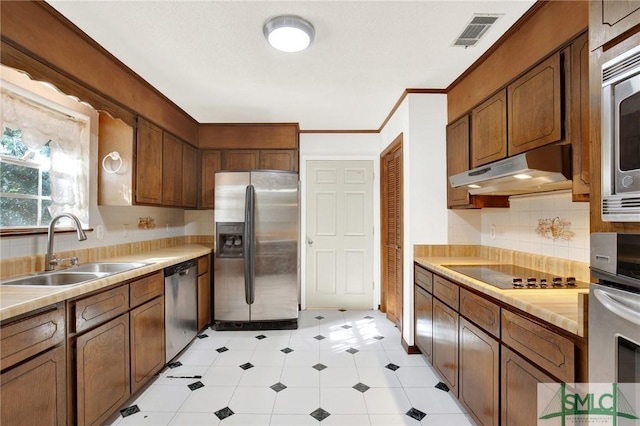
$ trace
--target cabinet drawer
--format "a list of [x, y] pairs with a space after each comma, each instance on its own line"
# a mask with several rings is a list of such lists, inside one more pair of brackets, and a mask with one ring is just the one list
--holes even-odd
[[514, 349], [545, 370], [554, 375], [563, 382], [574, 382], [575, 374], [575, 347], [571, 341], [545, 328], [509, 311], [502, 310], [502, 342]]
[[457, 311], [459, 310], [459, 286], [456, 284], [444, 278], [434, 274], [434, 290], [433, 294], [452, 308]]
[[129, 285], [125, 285], [73, 302], [73, 306], [74, 324], [75, 328], [74, 332], [80, 332], [91, 328], [100, 324], [125, 312], [129, 309]]
[[41, 312], [1, 326], [0, 354], [1, 352], [0, 369], [4, 370], [11, 366], [58, 344], [65, 340], [65, 317], [64, 304], [61, 303], [44, 312]]
[[164, 281], [162, 272], [157, 272], [157, 273], [139, 280], [129, 283], [130, 291], [130, 305], [132, 308], [137, 306], [160, 295], [164, 294]]
[[473, 322], [494, 336], [499, 338], [500, 334], [500, 307], [497, 305], [465, 289], [460, 289], [460, 314]]
[[208, 272], [209, 270], [209, 266], [210, 258], [207, 254], [207, 256], [203, 256], [199, 258], [198, 257], [197, 271], [198, 275], [202, 275]]
[[416, 266], [414, 270], [415, 272], [415, 283], [417, 284], [425, 290], [433, 294], [433, 273], [423, 268]]

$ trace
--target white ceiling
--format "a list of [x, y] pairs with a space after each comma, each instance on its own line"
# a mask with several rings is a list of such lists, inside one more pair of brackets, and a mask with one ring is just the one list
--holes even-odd
[[[299, 122], [302, 130], [355, 130], [378, 129], [406, 88], [444, 89], [477, 59], [533, 4], [535, 0], [473, 1], [368, 1], [362, 0], [340, 1], [255, 1], [179, 0], [149, 1], [47, 0], [52, 6], [200, 123], [231, 122]], [[308, 50], [298, 53], [282, 53], [270, 47], [261, 32], [265, 20], [280, 14], [296, 14], [310, 21], [315, 26], [316, 38]], [[466, 49], [451, 45], [475, 13], [504, 14], [475, 46]]]

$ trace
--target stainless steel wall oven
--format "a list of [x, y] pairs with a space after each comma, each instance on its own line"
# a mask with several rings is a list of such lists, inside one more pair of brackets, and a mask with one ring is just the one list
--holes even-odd
[[602, 217], [604, 221], [640, 221], [640, 45], [602, 65]]
[[640, 234], [592, 233], [591, 238], [591, 273], [600, 280], [600, 284], [591, 284], [589, 303], [589, 381], [593, 383], [640, 383]]

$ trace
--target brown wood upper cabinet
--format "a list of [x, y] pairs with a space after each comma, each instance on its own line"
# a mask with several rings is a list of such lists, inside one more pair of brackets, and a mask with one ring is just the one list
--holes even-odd
[[180, 206], [182, 202], [182, 187], [183, 165], [183, 155], [182, 142], [174, 136], [164, 131], [163, 139], [162, 156], [162, 189], [163, 195], [162, 200], [162, 204], [168, 206]]
[[[466, 115], [447, 126], [447, 177], [470, 170], [469, 169], [469, 115]], [[465, 206], [470, 204], [470, 196], [466, 188], [452, 188], [447, 179], [447, 201], [448, 207], [461, 206]]]
[[471, 167], [474, 168], [507, 157], [507, 92], [503, 89], [472, 110], [471, 115]]
[[589, 15], [589, 28], [590, 38], [589, 45], [591, 50], [594, 50], [622, 35], [636, 26], [640, 24], [640, 3], [636, 1], [591, 0]]
[[223, 154], [223, 169], [232, 171], [235, 170], [248, 170], [257, 169], [259, 165], [259, 150], [226, 150]]
[[135, 166], [135, 186], [134, 191], [136, 204], [150, 204], [161, 205], [163, 201], [163, 132], [161, 128], [139, 117], [137, 124], [136, 133]]
[[569, 61], [565, 60], [565, 69], [568, 68], [569, 88], [569, 93], [567, 97], [568, 125], [567, 131], [572, 145], [572, 168], [573, 172], [572, 185], [572, 200], [590, 202], [590, 186], [591, 182], [590, 169], [590, 151], [589, 128], [590, 124], [589, 115], [589, 105], [590, 101], [589, 84], [589, 35], [585, 33], [576, 39], [565, 52], [565, 58], [569, 56]]
[[561, 64], [559, 52], [551, 56], [509, 85], [507, 89], [508, 109], [507, 115], [508, 123], [508, 155], [512, 156], [562, 139]]
[[182, 148], [182, 158], [183, 162], [182, 167], [183, 172], [182, 181], [182, 207], [193, 208], [197, 207], [198, 201], [198, 153], [197, 149], [186, 143], [183, 143]]
[[222, 170], [222, 150], [205, 150], [201, 151], [200, 162], [200, 188], [199, 207], [205, 209], [214, 209], [215, 195], [214, 191], [215, 183], [215, 172]]

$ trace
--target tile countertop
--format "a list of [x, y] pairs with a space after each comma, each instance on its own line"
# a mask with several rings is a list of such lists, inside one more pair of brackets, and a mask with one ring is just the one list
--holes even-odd
[[142, 262], [151, 263], [150, 265], [112, 275], [85, 283], [69, 287], [21, 287], [0, 286], [0, 322], [5, 320], [38, 309], [128, 280], [145, 275], [182, 262], [212, 253], [212, 248], [203, 245], [190, 244], [129, 255], [104, 259], [105, 262]]
[[497, 264], [501, 262], [478, 257], [417, 257], [413, 259], [419, 264], [442, 276], [455, 281], [503, 302], [555, 326], [581, 337], [586, 337], [587, 318], [580, 300], [582, 294], [588, 295], [589, 289], [542, 289], [538, 290], [500, 289], [447, 268], [441, 265], [466, 265]]

